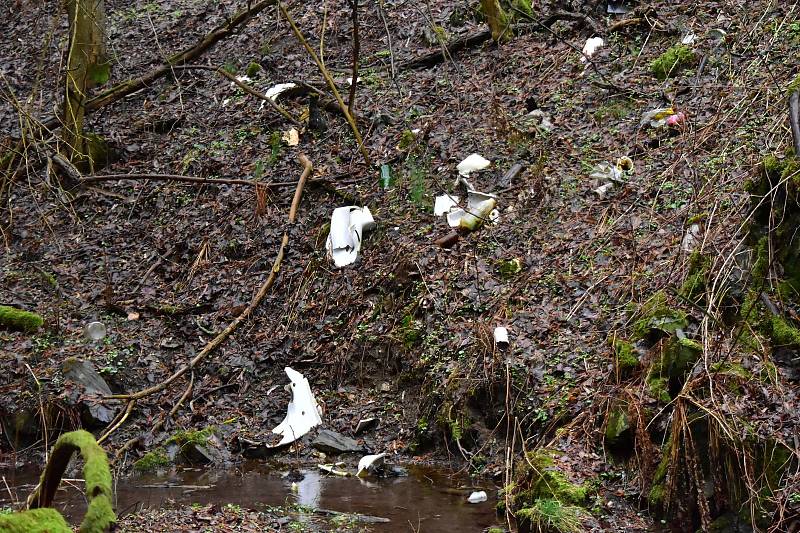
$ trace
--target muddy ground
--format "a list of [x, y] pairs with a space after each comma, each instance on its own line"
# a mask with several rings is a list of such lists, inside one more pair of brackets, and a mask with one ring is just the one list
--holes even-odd
[[[325, 426], [352, 436], [360, 418], [379, 417], [379, 426], [355, 437], [370, 451], [391, 453], [397, 461], [439, 461], [507, 483], [512, 469], [505, 454], [545, 446], [567, 453], [558, 463], [573, 483], [594, 482], [585, 529], [639, 531], [661, 523], [647, 496], [661, 452], [614, 461], [602, 443], [616, 399], [628, 398], [655, 415], [647, 426], [665, 442], [676, 392], [660, 398], [645, 386], [643, 373], [621, 373], [613, 341], [631, 337], [637, 310], [659, 290], [689, 317], [684, 334], [760, 376], [772, 351], [738, 350], [734, 329], [707, 319], [719, 311], [681, 296], [693, 249], [712, 259], [711, 277], [731, 267], [725, 259], [748, 250], [746, 222], [753, 203], [744, 184], [761, 173], [764, 156], [785, 153], [793, 145], [787, 121], [786, 88], [797, 74], [797, 6], [772, 2], [651, 2], [628, 15], [608, 16], [603, 2], [533, 4], [534, 20], [557, 15], [544, 26], [518, 16], [514, 36], [498, 45], [488, 40], [423, 67], [409, 62], [486, 28], [471, 3], [367, 2], [360, 7], [361, 70], [354, 110], [373, 166], [366, 166], [345, 120], [331, 108], [320, 111], [326, 127], [313, 130], [302, 117], [310, 102], [306, 94], [288, 94], [277, 101], [302, 122], [298, 146], [287, 146], [281, 135], [293, 125], [221, 76], [209, 71], [183, 70], [90, 115], [87, 126], [113, 146], [113, 161], [96, 174], [171, 174], [290, 183], [275, 187], [120, 179], [87, 184], [71, 197], [54, 190], [35, 142], [30, 145], [31, 164], [12, 184], [4, 210], [0, 303], [38, 312], [46, 323], [36, 334], [0, 330], [0, 412], [4, 417], [0, 459], [9, 469], [22, 462], [40, 462], [53, 435], [82, 425], [74, 388], [63, 381], [62, 362], [71, 356], [91, 361], [115, 393], [129, 393], [161, 383], [243, 311], [267, 276], [285, 230], [290, 242], [273, 287], [249, 319], [193, 369], [192, 392], [158, 434], [148, 431], [178, 402], [189, 384], [188, 373], [167, 389], [138, 401], [127, 420], [103, 443], [111, 454], [138, 438], [114, 465], [121, 474], [179, 430], [220, 427], [225, 461], [236, 461], [248, 443], [265, 441], [286, 413], [285, 365], [303, 372], [323, 406]], [[58, 101], [67, 20], [52, 1], [3, 7], [8, 24], [0, 39], [3, 81], [0, 134], [18, 137], [21, 113], [45, 119]], [[170, 53], [190, 45], [242, 6], [230, 0], [206, 5], [190, 0], [111, 2], [106, 2], [113, 63], [110, 85], [148, 72]], [[273, 6], [195, 61], [251, 76], [247, 83], [262, 92], [279, 82], [302, 81], [329, 93], [317, 68]], [[797, 354], [789, 344], [789, 355], [775, 362], [776, 378], [712, 400], [726, 417], [747, 417], [754, 433], [785, 443], [797, 454]], [[496, 194], [499, 218], [444, 248], [435, 242], [452, 231], [432, 210], [434, 197], [447, 191], [464, 197], [455, 166], [473, 152], [492, 162], [469, 178], [475, 189]], [[345, 96], [351, 63], [351, 11], [345, 2], [287, 3], [288, 9], [315, 48], [324, 35], [324, 61]], [[334, 207], [368, 205], [378, 226], [366, 234], [357, 264], [339, 270], [326, 256], [325, 241]], [[663, 81], [654, 74], [651, 62], [690, 34], [694, 60]], [[293, 226], [286, 225], [302, 152], [315, 165]], [[634, 168], [601, 194], [594, 190], [610, 181], [590, 176], [600, 164], [616, 162], [630, 156]], [[641, 120], [643, 112], [672, 105], [686, 116], [674, 126], [652, 127]], [[104, 323], [109, 333], [100, 341], [87, 341], [83, 327], [93, 319]], [[579, 50], [597, 33], [606, 42], [587, 63]], [[496, 347], [491, 334], [496, 325], [509, 328], [510, 347]], [[701, 520], [690, 510], [678, 515], [677, 530]], [[389, 165], [393, 182], [386, 189], [380, 183], [379, 164]], [[296, 451], [310, 463], [318, 460], [304, 444]], [[503, 177], [518, 162], [524, 170], [510, 180]], [[695, 241], [686, 246], [686, 234], [696, 222]], [[558, 9], [582, 13], [581, 17], [558, 17]], [[539, 109], [553, 125], [542, 124]]]

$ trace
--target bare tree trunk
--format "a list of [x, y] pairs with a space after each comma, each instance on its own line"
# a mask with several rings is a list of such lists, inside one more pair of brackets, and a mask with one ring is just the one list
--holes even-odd
[[68, 0], [68, 10], [70, 33], [69, 39], [64, 106], [62, 120], [64, 128], [62, 138], [64, 144], [61, 151], [72, 163], [92, 165], [89, 143], [83, 129], [86, 102], [88, 98], [88, 90], [95, 86], [106, 82], [109, 78], [110, 66], [105, 55], [105, 15], [104, 0]]

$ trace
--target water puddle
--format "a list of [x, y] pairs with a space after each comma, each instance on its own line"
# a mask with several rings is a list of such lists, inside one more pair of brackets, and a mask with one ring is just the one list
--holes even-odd
[[[370, 524], [369, 530], [379, 532], [408, 532], [410, 524], [415, 530], [421, 525], [423, 531], [442, 531], [479, 532], [498, 522], [495, 514], [494, 487], [488, 483], [477, 486], [467, 478], [442, 469], [411, 466], [407, 477], [368, 480], [330, 476], [312, 469], [302, 470], [288, 477], [280, 468], [252, 462], [227, 471], [203, 470], [184, 470], [163, 475], [138, 476], [119, 481], [116, 485], [116, 510], [121, 516], [140, 509], [195, 504], [237, 505], [249, 509], [297, 504], [312, 508], [367, 515], [390, 519], [388, 523]], [[38, 479], [38, 468], [0, 472], [8, 486], [0, 484], [0, 507], [8, 507], [15, 501], [23, 501]], [[86, 504], [81, 490], [82, 482], [68, 480], [63, 483], [56, 500], [56, 508], [73, 523], [79, 522], [85, 511]], [[486, 490], [490, 501], [470, 505], [466, 500], [471, 490]], [[292, 478], [297, 485], [292, 491]]]

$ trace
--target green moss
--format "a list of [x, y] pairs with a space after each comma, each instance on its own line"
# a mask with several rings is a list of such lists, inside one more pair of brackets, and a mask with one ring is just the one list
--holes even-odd
[[510, 260], [500, 260], [498, 269], [502, 279], [507, 280], [512, 278], [522, 270], [522, 264], [519, 258], [515, 258]]
[[43, 320], [41, 316], [35, 313], [30, 312], [17, 309], [12, 307], [0, 305], [0, 326], [15, 330], [27, 332], [33, 332], [39, 329], [43, 324]]
[[696, 250], [690, 255], [689, 262], [689, 268], [686, 279], [681, 287], [679, 291], [685, 297], [693, 300], [704, 294], [706, 289], [707, 279], [711, 264], [711, 259]]
[[633, 370], [639, 367], [640, 362], [635, 352], [633, 345], [629, 342], [618, 339], [614, 341], [614, 351], [615, 351], [617, 367], [621, 374], [628, 374]]
[[666, 486], [666, 478], [670, 462], [671, 448], [671, 444], [666, 446], [661, 460], [654, 473], [651, 488], [648, 495], [648, 501], [650, 505], [657, 509], [662, 509], [664, 501]]
[[202, 446], [207, 444], [210, 437], [216, 433], [216, 427], [210, 426], [197, 431], [193, 429], [187, 430], [181, 430], [176, 432], [166, 440], [166, 444], [176, 444], [180, 446], [188, 444], [200, 445]]
[[17, 513], [13, 513], [5, 515], [0, 515], [0, 531], [7, 533], [72, 533], [72, 530], [60, 513], [54, 509], [50, 508], [40, 508]]
[[256, 62], [250, 62], [246, 69], [246, 73], [247, 77], [252, 78], [256, 76], [262, 69], [261, 65]]
[[512, 496], [514, 509], [521, 509], [533, 506], [537, 499], [554, 499], [564, 504], [582, 504], [587, 500], [588, 488], [584, 485], [579, 485], [569, 482], [564, 474], [556, 468], [554, 458], [559, 453], [552, 450], [545, 449], [527, 453], [525, 461], [521, 462], [514, 477], [514, 484], [506, 489]]
[[416, 137], [414, 133], [411, 130], [407, 129], [400, 134], [402, 135], [398, 144], [398, 149], [402, 151], [406, 150], [412, 146], [414, 142]]
[[567, 505], [555, 499], [538, 499], [529, 507], [522, 508], [515, 513], [515, 517], [523, 522], [527, 522], [531, 530], [535, 531], [565, 533], [576, 533], [582, 531], [581, 522], [584, 511], [579, 507], [572, 505]]
[[506, 531], [504, 528], [498, 527], [490, 527], [487, 532], [488, 533], [506, 533]]
[[695, 53], [687, 46], [680, 44], [671, 47], [657, 58], [651, 62], [650, 67], [652, 73], [661, 81], [663, 81], [670, 77], [677, 75], [680, 71], [692, 65], [696, 59]]
[[406, 348], [411, 348], [421, 340], [423, 331], [421, 326], [417, 320], [410, 314], [406, 314], [401, 321], [400, 325], [401, 337], [403, 343]]
[[641, 339], [650, 336], [653, 331], [657, 331], [667, 335], [673, 334], [679, 329], [685, 329], [688, 325], [687, 315], [684, 312], [670, 308], [667, 304], [666, 294], [661, 290], [652, 296], [649, 300], [642, 305], [638, 313], [640, 317], [633, 325], [633, 331], [634, 339]]
[[796, 91], [800, 90], [800, 75], [798, 75], [787, 87], [787, 95], [789, 95]]
[[800, 329], [797, 328], [789, 324], [786, 320], [779, 316], [772, 316], [770, 322], [771, 338], [774, 344], [784, 346], [800, 347]]
[[613, 409], [610, 413], [605, 433], [605, 441], [607, 445], [613, 447], [623, 443], [629, 435], [630, 425], [627, 409], [620, 406]]
[[158, 448], [145, 454], [142, 458], [135, 462], [133, 466], [136, 471], [142, 473], [152, 472], [170, 465], [171, 461], [167, 454], [163, 448]]
[[671, 401], [671, 397], [668, 391], [668, 382], [667, 378], [651, 375], [646, 380], [647, 387], [650, 394], [653, 398], [661, 402], [668, 403]]

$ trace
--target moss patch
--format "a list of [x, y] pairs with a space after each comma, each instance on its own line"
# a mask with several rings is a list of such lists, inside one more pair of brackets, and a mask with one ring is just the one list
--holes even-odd
[[783, 346], [800, 347], [800, 329], [797, 328], [789, 324], [786, 320], [779, 316], [772, 316], [769, 323], [769, 327], [773, 344]]
[[688, 325], [687, 315], [682, 311], [670, 308], [667, 304], [666, 294], [661, 290], [652, 296], [649, 300], [642, 305], [638, 313], [640, 317], [633, 325], [633, 329], [634, 339], [639, 339], [651, 337], [655, 334], [657, 336], [672, 335], [679, 329], [685, 329]]
[[639, 367], [640, 362], [637, 356], [633, 345], [629, 342], [618, 339], [614, 341], [614, 350], [616, 357], [617, 368], [619, 369], [620, 374], [627, 375], [637, 368]]
[[515, 477], [515, 482], [505, 490], [512, 492], [514, 507], [518, 509], [532, 506], [537, 499], [554, 499], [567, 504], [583, 504], [586, 500], [588, 493], [587, 486], [570, 483], [564, 474], [556, 468], [555, 458], [558, 452], [546, 449], [528, 453], [527, 460], [521, 462]]
[[680, 294], [690, 299], [695, 300], [704, 294], [706, 289], [708, 275], [711, 264], [710, 258], [702, 254], [698, 251], [694, 251], [690, 256], [689, 261], [689, 268], [686, 279], [679, 290]]
[[650, 67], [651, 71], [659, 80], [663, 81], [670, 77], [677, 75], [682, 70], [692, 65], [696, 59], [695, 53], [687, 46], [680, 44], [671, 47], [657, 58], [651, 62]]
[[166, 444], [176, 444], [180, 446], [183, 446], [187, 444], [202, 445], [206, 445], [211, 436], [216, 433], [216, 428], [210, 426], [201, 430], [182, 430], [175, 433], [167, 439]]
[[527, 522], [531, 530], [536, 531], [566, 533], [576, 533], [582, 531], [581, 520], [585, 510], [577, 506], [564, 504], [556, 499], [540, 499], [535, 501], [533, 505], [519, 510], [515, 514], [516, 518], [523, 522]]
[[0, 515], [0, 531], [7, 533], [72, 533], [72, 530], [60, 513], [54, 509], [50, 508], [42, 508], [4, 515]]
[[43, 324], [43, 320], [41, 316], [37, 314], [7, 306], [0, 306], [0, 326], [15, 330], [27, 332], [34, 332], [40, 328]]
[[147, 453], [140, 459], [134, 463], [133, 467], [137, 472], [142, 473], [152, 472], [165, 467], [169, 466], [172, 462], [166, 452], [163, 448], [158, 448]]

